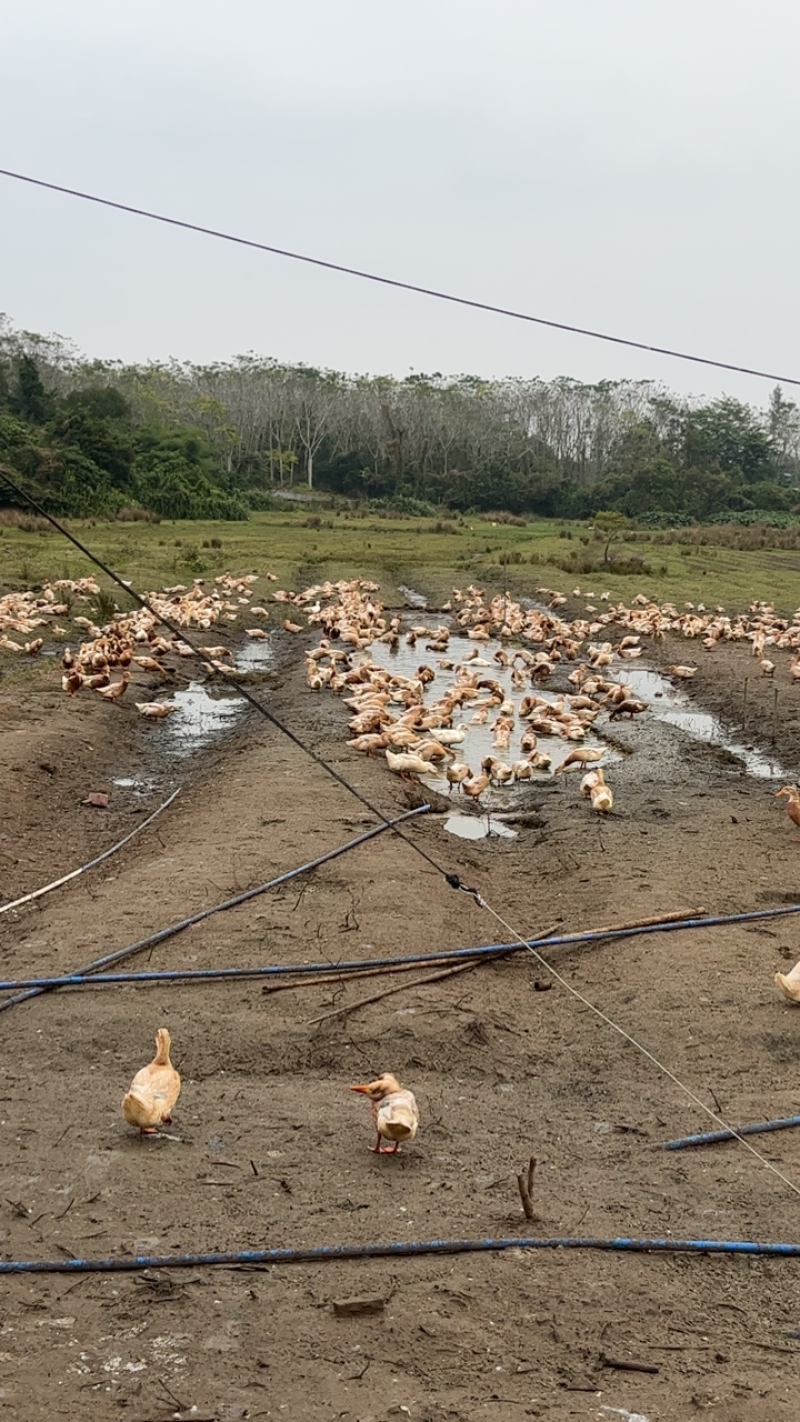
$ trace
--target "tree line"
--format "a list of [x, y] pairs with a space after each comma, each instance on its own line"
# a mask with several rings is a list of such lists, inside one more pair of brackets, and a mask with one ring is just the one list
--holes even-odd
[[138, 510], [169, 518], [246, 518], [250, 510], [270, 507], [275, 493], [297, 483], [411, 512], [440, 508], [579, 518], [614, 509], [633, 519], [660, 522], [700, 521], [729, 514], [800, 513], [800, 410], [775, 387], [764, 410], [728, 397], [705, 401], [675, 395], [654, 381], [621, 381], [586, 384], [567, 378], [552, 380], [414, 374], [404, 379], [348, 375], [249, 354], [213, 365], [171, 362], [140, 365], [88, 360], [63, 339], [19, 331], [0, 317], [0, 464], [53, 512], [81, 516]]

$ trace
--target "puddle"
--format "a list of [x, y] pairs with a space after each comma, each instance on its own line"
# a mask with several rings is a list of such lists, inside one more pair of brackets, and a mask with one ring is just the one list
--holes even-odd
[[[442, 659], [480, 671], [482, 675], [499, 683], [505, 695], [518, 706], [521, 699], [531, 688], [524, 690], [514, 687], [509, 669], [501, 667], [491, 656], [498, 643], [481, 644], [475, 657], [475, 643], [462, 637], [452, 637], [446, 654], [429, 652], [426, 647], [427, 636], [420, 635], [414, 646], [409, 646], [403, 637], [395, 650], [376, 640], [367, 653], [374, 663], [387, 668], [397, 675], [413, 678], [422, 664], [429, 666], [436, 672], [425, 702], [437, 698], [455, 684], [455, 671], [439, 668], [438, 661]], [[490, 724], [497, 714], [496, 709], [485, 725], [472, 725], [473, 707], [466, 701], [461, 717], [454, 715], [454, 726], [464, 726], [466, 733], [464, 742], [453, 747], [457, 759], [466, 762], [477, 775], [482, 760], [491, 754], [508, 763], [525, 757], [520, 744], [527, 722], [516, 719], [508, 748], [497, 749]], [[538, 735], [537, 750], [551, 757], [551, 768], [537, 773], [531, 780], [506, 787], [491, 786], [481, 798], [481, 805], [489, 809], [506, 809], [527, 799], [530, 790], [543, 781], [550, 782], [552, 773], [576, 747], [576, 742], [554, 736]], [[606, 753], [604, 764], [609, 766], [622, 759], [622, 754], [591, 730], [579, 744], [588, 747], [602, 747]], [[424, 611], [415, 622], [413, 615], [404, 617], [404, 634], [413, 625], [433, 632], [448, 619]], [[562, 699], [560, 694], [537, 685], [534, 693], [553, 703]], [[447, 783], [441, 779], [431, 779], [431, 787], [447, 794]], [[459, 791], [455, 787], [452, 792], [453, 804], [458, 803]], [[478, 822], [479, 817], [465, 816], [469, 823]]]
[[675, 726], [693, 739], [723, 748], [742, 761], [747, 773], [758, 778], [772, 778], [791, 779], [791, 773], [782, 768], [779, 762], [764, 752], [730, 738], [717, 718], [698, 709], [686, 694], [657, 672], [644, 667], [632, 667], [627, 663], [622, 671], [613, 670], [616, 676], [631, 686], [635, 695], [649, 702], [649, 714], [662, 721]]
[[517, 832], [489, 814], [483, 815], [469, 815], [451, 814], [444, 822], [445, 830], [464, 839], [475, 840], [493, 835], [504, 838], [514, 839], [518, 837]]
[[119, 788], [131, 789], [140, 794], [149, 794], [154, 787], [155, 782], [141, 779], [134, 777], [120, 777], [112, 780], [112, 784]]
[[167, 747], [173, 754], [184, 755], [205, 747], [217, 736], [232, 729], [246, 707], [244, 699], [234, 692], [218, 688], [211, 689], [193, 681], [187, 688], [174, 692], [170, 699], [180, 709], [163, 723], [163, 733]]
[[423, 595], [405, 585], [398, 584], [398, 590], [412, 607], [423, 609], [427, 607], [427, 598]]
[[274, 652], [269, 638], [261, 639], [253, 638], [246, 641], [238, 650], [234, 663], [237, 670], [244, 671], [253, 671], [267, 669], [274, 662]]

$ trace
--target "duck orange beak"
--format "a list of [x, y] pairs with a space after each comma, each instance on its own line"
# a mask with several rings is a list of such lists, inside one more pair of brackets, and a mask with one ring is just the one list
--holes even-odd
[[356, 1092], [363, 1094], [369, 1094], [369, 1086], [362, 1084], [360, 1085], [352, 1085], [349, 1089]]

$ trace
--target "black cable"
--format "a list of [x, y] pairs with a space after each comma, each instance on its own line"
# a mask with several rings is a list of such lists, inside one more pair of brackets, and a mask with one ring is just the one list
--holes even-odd
[[392, 278], [281, 248], [115, 201], [22, 174], [0, 168], [0, 175], [97, 204], [173, 226], [369, 281], [475, 309], [627, 347], [785, 384], [800, 385], [800, 378], [794, 378], [658, 346], [528, 314]]
[[[321, 756], [304, 742], [221, 666], [214, 670], [254, 708], [368, 809], [407, 844], [426, 860], [437, 873], [441, 874], [452, 889], [463, 889], [477, 897], [477, 892], [462, 885], [458, 875], [445, 869], [421, 846], [408, 837]], [[205, 655], [184, 630], [159, 611], [66, 528], [61, 522], [48, 512], [28, 493], [11, 479], [0, 465], [0, 479], [25, 500], [40, 516], [44, 518], [129, 595], [179, 639], [187, 644], [197, 656], [203, 659]]]

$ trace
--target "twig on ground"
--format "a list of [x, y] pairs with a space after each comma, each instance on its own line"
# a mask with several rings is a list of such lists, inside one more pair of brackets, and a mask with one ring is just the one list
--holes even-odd
[[632, 1360], [626, 1360], [616, 1359], [601, 1352], [599, 1360], [602, 1366], [621, 1370], [654, 1374], [659, 1372], [659, 1365]]
[[348, 1006], [341, 1007], [312, 1019], [308, 1019], [306, 1025], [315, 1025], [335, 1017], [346, 1015], [363, 1007], [379, 1001], [393, 994], [433, 983], [449, 977], [475, 968], [486, 962], [486, 959], [476, 959], [411, 982], [399, 984], [382, 992], [361, 1000]]
[[533, 1188], [536, 1159], [531, 1157], [528, 1164], [527, 1175], [517, 1174], [516, 1178], [524, 1213], [526, 1219], [532, 1222], [539, 1221], [533, 1207]]

